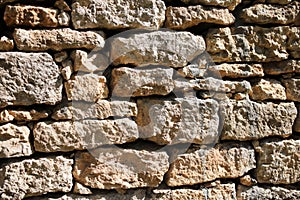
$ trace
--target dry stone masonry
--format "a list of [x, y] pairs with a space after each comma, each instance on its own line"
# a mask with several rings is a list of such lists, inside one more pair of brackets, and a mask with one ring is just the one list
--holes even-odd
[[300, 198], [300, 0], [95, 0], [72, 0], [38, 1], [0, 0], [0, 200], [196, 200], [296, 200]]

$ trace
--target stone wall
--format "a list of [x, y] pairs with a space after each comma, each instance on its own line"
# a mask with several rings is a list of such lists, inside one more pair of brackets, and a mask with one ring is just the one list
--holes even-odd
[[45, 199], [78, 200], [95, 199], [108, 200], [175, 199], [262, 200], [300, 199], [300, 26], [300, 2], [291, 0], [142, 0], [59, 0], [55, 1], [37, 0], [32, 1], [0, 0], [0, 199]]

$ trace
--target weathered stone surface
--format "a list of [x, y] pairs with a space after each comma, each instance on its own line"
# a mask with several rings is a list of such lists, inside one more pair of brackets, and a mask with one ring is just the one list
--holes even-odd
[[[290, 32], [288, 36], [287, 47], [291, 56], [291, 57], [296, 58], [300, 58], [300, 27], [291, 27], [290, 30]], [[300, 21], [299, 19], [298, 22]]]
[[285, 89], [280, 82], [274, 79], [261, 79], [259, 80], [253, 84], [250, 94], [250, 97], [254, 100], [258, 100], [260, 101], [272, 99], [275, 100], [286, 100], [286, 94]]
[[84, 186], [81, 184], [77, 182], [74, 184], [74, 187], [73, 192], [77, 194], [82, 194], [84, 195], [93, 194], [91, 190], [92, 189], [88, 189], [90, 188]]
[[256, 2], [260, 3], [264, 3], [277, 4], [285, 5], [290, 3], [294, 0], [256, 0]]
[[8, 124], [0, 126], [0, 158], [18, 157], [27, 156], [31, 155], [33, 152], [29, 141], [30, 131], [28, 127], [26, 126], [18, 126], [11, 124]]
[[0, 39], [0, 51], [9, 51], [13, 50], [14, 46], [14, 44], [13, 40], [11, 40], [8, 38], [4, 36], [3, 35]]
[[68, 80], [70, 81], [65, 82], [65, 87], [68, 99], [68, 100], [79, 101], [95, 102], [100, 99], [107, 98], [108, 96], [108, 89], [106, 83], [106, 78], [103, 76], [99, 76], [95, 74], [87, 74], [85, 75], [75, 76], [73, 80]]
[[218, 75], [219, 73], [221, 77], [236, 78], [244, 78], [253, 77], [257, 76], [260, 77], [264, 76], [264, 73], [263, 68], [261, 64], [232, 64], [224, 63], [222, 64], [209, 66], [208, 70]]
[[254, 185], [257, 184], [257, 181], [249, 175], [246, 175], [240, 178], [240, 182], [242, 185], [249, 186], [249, 187]]
[[16, 29], [13, 35], [16, 44], [18, 49], [24, 51], [42, 51], [51, 50], [60, 51], [64, 49], [84, 48], [89, 49], [93, 49], [97, 47], [102, 48], [105, 44], [103, 37], [96, 33], [91, 31], [81, 32], [69, 29], [70, 28], [62, 28], [64, 29], [41, 30], [34, 30]]
[[298, 111], [298, 115], [294, 123], [293, 130], [296, 132], [300, 132], [300, 106], [299, 103], [297, 107]]
[[7, 111], [9, 110], [2, 110], [0, 113], [0, 123], [4, 123], [13, 121], [14, 117]]
[[222, 140], [238, 140], [242, 141], [259, 139], [264, 137], [273, 136], [289, 137], [292, 133], [292, 129], [293, 123], [296, 117], [297, 111], [294, 103], [279, 103], [277, 104], [269, 102], [267, 103], [257, 103], [252, 101], [246, 100], [238, 101], [232, 100], [222, 102], [222, 107], [224, 111], [225, 116], [223, 129], [222, 134]]
[[277, 62], [265, 63], [263, 67], [264, 67], [264, 72], [269, 75], [279, 75], [289, 73], [300, 73], [300, 60], [284, 60], [286, 61]]
[[243, 9], [240, 16], [244, 21], [248, 23], [263, 24], [287, 24], [296, 23], [300, 25], [299, 21], [297, 22], [300, 18], [300, 2], [295, 1], [285, 6], [280, 5], [264, 4], [256, 4], [248, 8]]
[[72, 122], [71, 121], [59, 122], [40, 122], [36, 124], [33, 131], [34, 137], [34, 144], [36, 151], [45, 152], [67, 151], [87, 149], [88, 148], [94, 148], [102, 145], [109, 144], [122, 144], [127, 142], [131, 142], [135, 141], [138, 137], [138, 128], [135, 122], [131, 120], [127, 119], [117, 119], [115, 120], [88, 120]]
[[[280, 61], [288, 58], [287, 46], [291, 49], [294, 48], [290, 45], [287, 45], [286, 41], [288, 37], [290, 29], [287, 27], [282, 27], [264, 28], [256, 26], [238, 26], [240, 27], [232, 28], [227, 27], [225, 28], [211, 29], [206, 37], [207, 49], [213, 59], [214, 62], [230, 62], [253, 61], [267, 62], [272, 61]], [[295, 50], [300, 48], [295, 46], [294, 45]]]
[[167, 175], [166, 183], [170, 186], [195, 185], [195, 184], [212, 181], [218, 178], [236, 178], [243, 175], [250, 170], [256, 167], [255, 155], [253, 149], [244, 147], [236, 147], [229, 145], [223, 145], [215, 148], [209, 149], [201, 149], [193, 153], [185, 154], [180, 155], [176, 160], [172, 163]]
[[218, 114], [218, 103], [214, 100], [201, 100], [196, 98], [184, 99], [177, 99], [173, 101], [154, 98], [144, 98], [137, 101], [138, 107], [138, 115], [136, 119], [139, 129], [140, 137], [144, 138], [162, 145], [167, 144], [186, 143], [209, 144], [215, 142], [218, 138], [219, 117]]
[[199, 199], [200, 200], [204, 199], [215, 200], [236, 200], [235, 193], [235, 185], [233, 184], [222, 184], [215, 187], [198, 189], [199, 190], [187, 189], [177, 189], [173, 190], [167, 189], [157, 189], [153, 191], [154, 194], [152, 195], [150, 199], [153, 200], [158, 200], [156, 199], [163, 200], [176, 200], [191, 199], [195, 200]]
[[71, 18], [69, 14], [66, 12], [62, 12], [57, 16], [58, 24], [61, 26], [69, 26]]
[[252, 187], [238, 186], [237, 195], [237, 199], [242, 200], [255, 200], [253, 199], [262, 200], [286, 200], [299, 199], [300, 197], [300, 190], [291, 189], [287, 189], [282, 187], [264, 187], [254, 186]]
[[55, 7], [61, 10], [66, 11], [71, 11], [71, 9], [67, 3], [63, 0], [57, 0], [54, 5]]
[[294, 78], [289, 78], [291, 79], [286, 79], [282, 80], [283, 83], [286, 89], [286, 95], [288, 100], [296, 101], [300, 102], [300, 79]]
[[31, 53], [9, 52], [0, 53], [0, 102], [0, 107], [4, 107], [8, 105], [21, 105], [44, 104], [48, 104], [53, 105], [60, 101], [62, 97], [62, 82], [58, 66], [54, 62], [52, 57], [47, 53]]
[[222, 9], [216, 8], [204, 7], [200, 5], [196, 5], [198, 6], [180, 7], [168, 7], [166, 11], [166, 27], [169, 28], [174, 29], [178, 29], [182, 30], [190, 27], [195, 26], [201, 23], [209, 23], [225, 25], [229, 25], [234, 23], [235, 19], [235, 17], [230, 13], [228, 9]]
[[173, 76], [174, 70], [170, 68], [139, 69], [134, 69], [125, 67], [121, 67], [113, 70], [112, 73], [112, 80], [110, 84], [112, 89], [112, 96], [131, 97], [141, 96], [160, 95], [166, 95], [170, 93], [174, 88]]
[[168, 156], [165, 152], [152, 152], [123, 149], [117, 148], [101, 148], [90, 151], [92, 154], [85, 152], [83, 152], [76, 154], [76, 160], [73, 172], [73, 174], [76, 180], [84, 185], [94, 188], [105, 189], [116, 189], [120, 188], [124, 189], [146, 187], [157, 187], [162, 182], [164, 174], [166, 173], [169, 167]]
[[256, 170], [256, 176], [259, 183], [284, 184], [290, 184], [295, 183], [300, 181], [300, 174], [299, 170], [300, 158], [299, 152], [300, 140], [294, 140], [286, 140], [275, 142], [269, 141], [271, 142], [265, 142], [256, 147], [256, 151], [259, 153], [258, 160], [258, 164]]
[[150, 65], [161, 65], [175, 67], [182, 67], [186, 65], [196, 57], [206, 50], [205, 43], [204, 39], [200, 36], [196, 36], [188, 32], [157, 31], [151, 31], [153, 32], [137, 33], [129, 35], [128, 34], [123, 37], [117, 37], [112, 40], [111, 59], [115, 65], [124, 64], [132, 64], [137, 66]]
[[183, 2], [187, 4], [200, 4], [213, 6], [217, 6], [226, 7], [231, 10], [234, 10], [236, 6], [242, 2], [242, 0], [180, 0]]
[[17, 200], [22, 199], [25, 197], [36, 196], [44, 194], [51, 192], [70, 192], [72, 188], [72, 168], [73, 160], [65, 158], [61, 156], [51, 157], [36, 159], [30, 159], [22, 161], [10, 163], [0, 168], [0, 195], [1, 199], [8, 199]]
[[58, 25], [57, 17], [58, 11], [54, 9], [32, 6], [11, 6], [7, 5], [5, 10], [4, 17], [4, 22], [5, 20], [7, 26], [20, 26], [39, 27], [57, 27]]
[[165, 10], [166, 8], [164, 2], [161, 0], [147, 0], [143, 1], [135, 0], [95, 0], [75, 0], [72, 6], [72, 17], [73, 25], [76, 29], [97, 28], [115, 29], [128, 28], [152, 28], [157, 29], [162, 26], [165, 19]]
[[13, 120], [19, 121], [23, 121], [27, 122], [32, 121], [36, 121], [41, 119], [46, 118], [49, 116], [49, 112], [47, 111], [40, 111], [33, 109], [29, 110], [8, 110], [8, 112], [13, 118]]

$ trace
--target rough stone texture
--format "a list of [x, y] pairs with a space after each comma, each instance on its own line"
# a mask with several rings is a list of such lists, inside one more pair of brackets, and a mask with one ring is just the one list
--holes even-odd
[[242, 141], [251, 140], [255, 140], [266, 137], [271, 136], [276, 136], [287, 137], [292, 134], [292, 128], [294, 121], [296, 117], [297, 111], [294, 103], [257, 103], [252, 101], [246, 100], [238, 101], [232, 100], [222, 102], [222, 106], [224, 113], [224, 124], [222, 132], [222, 140], [238, 140]]
[[269, 75], [278, 75], [290, 73], [300, 73], [300, 60], [284, 60], [286, 61], [277, 62], [273, 62], [264, 64], [264, 72]]
[[294, 140], [286, 140], [275, 142], [269, 141], [271, 142], [265, 142], [256, 147], [256, 151], [259, 153], [258, 160], [258, 164], [256, 170], [256, 176], [259, 183], [284, 184], [292, 184], [300, 181], [300, 173], [298, 169], [300, 162], [299, 148], [300, 144], [300, 140]]
[[264, 73], [263, 68], [261, 64], [232, 64], [224, 63], [222, 64], [216, 65], [212, 65], [212, 66], [208, 68], [208, 70], [222, 77], [231, 78], [241, 78], [256, 77], [256, 76], [260, 77], [264, 76]]
[[114, 120], [89, 120], [74, 122], [67, 121], [65, 122], [40, 122], [36, 124], [33, 131], [34, 137], [34, 144], [36, 151], [45, 152], [68, 151], [77, 150], [81, 150], [89, 148], [94, 148], [102, 145], [111, 144], [122, 144], [127, 142], [131, 142], [135, 141], [138, 137], [138, 128], [135, 122], [131, 120], [127, 119], [118, 119]]
[[77, 182], [74, 184], [74, 187], [73, 192], [77, 194], [82, 194], [84, 195], [93, 194], [91, 190], [87, 187], [86, 187], [81, 184]]
[[234, 10], [236, 6], [242, 2], [242, 0], [180, 0], [183, 2], [187, 4], [200, 4], [212, 6], [217, 6], [226, 7], [231, 10]]
[[26, 121], [24, 122], [31, 121], [37, 121], [44, 118], [47, 118], [49, 115], [48, 111], [40, 111], [33, 109], [29, 110], [8, 110], [9, 114], [13, 117], [14, 120], [19, 121]]
[[249, 175], [246, 175], [240, 178], [240, 182], [242, 185], [249, 186], [249, 187], [254, 185], [257, 184], [257, 181]]
[[255, 155], [253, 149], [244, 147], [235, 147], [229, 144], [210, 149], [201, 149], [193, 153], [185, 154], [180, 155], [171, 165], [169, 170], [167, 174], [166, 182], [169, 186], [173, 186], [192, 185], [200, 183], [207, 182], [220, 178], [236, 178], [243, 175], [250, 170], [256, 167]]
[[44, 51], [51, 50], [60, 51], [64, 49], [84, 48], [88, 49], [101, 48], [104, 46], [104, 41], [103, 37], [96, 33], [91, 31], [81, 32], [73, 30], [69, 28], [62, 28], [64, 29], [40, 30], [34, 30], [16, 29], [13, 35], [16, 44], [18, 49], [24, 51]]
[[157, 31], [150, 32], [127, 34], [122, 37], [117, 37], [112, 40], [111, 59], [115, 65], [124, 64], [132, 64], [137, 66], [150, 65], [161, 65], [175, 67], [182, 67], [186, 65], [196, 57], [205, 51], [205, 42], [202, 36], [196, 36], [188, 32]]
[[47, 53], [31, 53], [9, 52], [0, 53], [0, 102], [0, 107], [4, 107], [8, 105], [21, 105], [44, 104], [54, 105], [60, 101], [62, 97], [62, 82], [58, 66], [54, 62], [52, 57]]
[[300, 102], [300, 79], [294, 78], [289, 78], [291, 79], [286, 79], [282, 80], [283, 83], [286, 89], [286, 95], [288, 100], [296, 101]]
[[0, 126], [0, 158], [20, 157], [24, 156], [28, 156], [32, 154], [33, 152], [29, 141], [30, 131], [28, 127], [26, 126], [17, 126], [9, 123], [9, 124], [4, 125]]
[[72, 168], [73, 160], [65, 158], [61, 156], [55, 157], [49, 157], [37, 159], [30, 159], [17, 162], [10, 163], [5, 165], [0, 168], [0, 197], [5, 200], [10, 199], [15, 200], [22, 199], [25, 197], [36, 196], [44, 194], [51, 192], [70, 192], [72, 188]]
[[112, 74], [112, 80], [110, 84], [113, 96], [130, 97], [142, 96], [159, 95], [166, 95], [170, 93], [174, 88], [173, 76], [174, 70], [165, 68], [143, 69], [135, 69], [124, 67], [120, 67], [122, 68], [113, 69]]
[[67, 3], [63, 0], [57, 0], [54, 5], [55, 7], [61, 10], [66, 11], [71, 11], [71, 9]]
[[252, 187], [238, 186], [237, 195], [237, 199], [242, 200], [286, 200], [299, 199], [300, 197], [300, 190], [291, 189], [287, 189], [282, 187], [264, 187], [254, 186]]
[[294, 123], [293, 130], [296, 132], [300, 132], [300, 105], [299, 103], [297, 107], [298, 111], [298, 115]]
[[300, 27], [291, 27], [290, 29], [289, 38], [288, 36], [287, 46], [290, 53], [291, 57], [296, 58], [300, 58], [300, 39], [299, 41], [300, 35]]
[[292, 44], [292, 37], [295, 41], [296, 38], [289, 32], [291, 30], [287, 27], [282, 27], [264, 28], [256, 26], [238, 26], [240, 27], [232, 28], [227, 27], [225, 28], [211, 29], [206, 37], [207, 49], [213, 59], [214, 62], [230, 62], [253, 61], [267, 62], [272, 61], [280, 61], [288, 58], [287, 46], [291, 49], [294, 47], [295, 51], [300, 48], [295, 45], [293, 46], [287, 44], [286, 40], [287, 40], [289, 34], [289, 40]]
[[253, 100], [257, 100], [260, 101], [272, 99], [275, 100], [286, 100], [286, 94], [285, 89], [280, 82], [274, 79], [260, 79], [260, 80], [254, 83], [251, 91], [250, 96]]
[[202, 100], [194, 98], [188, 99], [177, 99], [173, 101], [154, 98], [144, 98], [137, 101], [138, 107], [138, 115], [136, 119], [139, 129], [140, 137], [144, 138], [162, 145], [167, 144], [186, 143], [209, 144], [215, 142], [218, 138], [219, 119], [218, 112], [218, 103], [213, 100]]
[[165, 19], [165, 10], [166, 8], [164, 2], [161, 0], [146, 0], [142, 1], [136, 0], [82, 0], [76, 0], [72, 5], [72, 17], [73, 25], [76, 29], [97, 28], [115, 29], [130, 28], [150, 28], [157, 29], [162, 26]]
[[66, 82], [65, 83], [65, 87], [68, 99], [68, 100], [79, 101], [95, 102], [100, 99], [107, 98], [108, 96], [108, 89], [106, 83], [106, 78], [103, 76], [99, 76], [95, 74], [85, 74], [87, 75], [77, 76], [73, 79], [75, 80], [70, 80]]
[[240, 16], [244, 21], [248, 23], [265, 24], [288, 24], [295, 23], [299, 25], [300, 25], [300, 2], [295, 1], [285, 6], [280, 5], [264, 4], [256, 4], [248, 8], [243, 9], [243, 10]]
[[13, 121], [14, 117], [7, 111], [9, 110], [4, 110], [0, 112], [0, 123], [4, 123]]
[[4, 36], [3, 35], [0, 39], [0, 51], [9, 51], [13, 50], [14, 46], [14, 44], [13, 40], [11, 40], [8, 38]]
[[228, 25], [233, 24], [235, 20], [234, 16], [230, 13], [228, 9], [224, 9], [204, 7], [200, 5], [196, 5], [198, 6], [180, 7], [168, 7], [166, 13], [166, 19], [165, 26], [168, 28], [174, 29], [178, 29], [182, 30], [190, 27], [195, 26], [201, 23], [211, 23], [215, 24]]
[[105, 189], [116, 189], [120, 188], [124, 189], [146, 187], [157, 187], [162, 182], [164, 174], [166, 173], [169, 167], [168, 156], [165, 152], [153, 152], [122, 149], [116, 147], [114, 148], [102, 148], [91, 151], [92, 155], [86, 152], [81, 152], [76, 155], [76, 160], [73, 172], [73, 174], [76, 180], [84, 185], [94, 188]]
[[6, 6], [5, 12], [4, 15], [4, 22], [5, 20], [7, 26], [20, 26], [39, 27], [57, 27], [58, 25], [57, 17], [58, 11], [54, 9], [32, 6]]
[[294, 0], [256, 0], [256, 2], [260, 3], [264, 3], [277, 4], [285, 5], [290, 3]]
[[154, 194], [152, 195], [150, 199], [153, 200], [180, 200], [191, 199], [195, 200], [199, 199], [200, 200], [204, 199], [215, 200], [236, 200], [235, 193], [235, 185], [233, 184], [222, 184], [215, 187], [209, 188], [204, 188], [196, 190], [190, 189], [177, 189], [173, 190], [165, 189], [157, 189], [153, 191]]

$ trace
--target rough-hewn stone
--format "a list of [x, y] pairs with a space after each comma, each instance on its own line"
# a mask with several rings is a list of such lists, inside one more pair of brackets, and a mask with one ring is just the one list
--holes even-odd
[[106, 78], [103, 76], [99, 76], [95, 74], [85, 74], [87, 75], [82, 75], [74, 77], [74, 79], [69, 81], [65, 82], [65, 87], [68, 99], [68, 100], [79, 101], [95, 102], [100, 99], [107, 98], [108, 96], [108, 89], [106, 83]]
[[101, 148], [90, 151], [92, 153], [83, 152], [76, 154], [76, 160], [73, 172], [73, 174], [76, 180], [84, 185], [94, 188], [105, 189], [116, 189], [120, 188], [124, 189], [146, 187], [157, 187], [162, 182], [164, 174], [166, 173], [169, 167], [168, 156], [165, 152], [153, 152], [122, 149], [116, 147], [114, 148]]
[[228, 9], [222, 9], [216, 8], [204, 7], [200, 5], [196, 5], [198, 6], [180, 7], [168, 7], [166, 13], [166, 21], [165, 23], [167, 28], [175, 29], [179, 29], [182, 30], [190, 27], [195, 26], [201, 23], [211, 23], [215, 24], [228, 25], [233, 24], [235, 20], [234, 16], [230, 13]]
[[284, 60], [286, 61], [277, 62], [265, 63], [263, 67], [264, 67], [264, 72], [269, 75], [278, 75], [290, 73], [300, 73], [300, 60]]
[[258, 100], [260, 101], [272, 99], [275, 100], [286, 100], [286, 94], [285, 89], [280, 82], [274, 79], [260, 79], [252, 85], [252, 88], [250, 93], [250, 97], [254, 100]]
[[138, 115], [136, 120], [139, 127], [140, 137], [144, 138], [162, 145], [165, 144], [187, 143], [208, 144], [215, 142], [218, 138], [219, 119], [218, 112], [218, 103], [213, 100], [202, 100], [194, 98], [180, 99], [173, 101], [154, 98], [143, 98], [137, 100], [138, 108]]
[[282, 80], [283, 83], [286, 89], [286, 95], [288, 100], [296, 101], [300, 102], [300, 79], [294, 78], [289, 78], [291, 79], [286, 79]]
[[[227, 27], [225, 28], [211, 29], [206, 37], [207, 49], [213, 59], [214, 62], [230, 62], [253, 61], [267, 62], [272, 61], [279, 61], [287, 59], [289, 55], [287, 51], [287, 45], [291, 50], [294, 46], [295, 51], [300, 48], [295, 45], [293, 46], [287, 44], [288, 35], [290, 30], [288, 27], [280, 27], [264, 28], [256, 26], [238, 26], [240, 27], [231, 28]], [[296, 39], [294, 35], [294, 40]], [[288, 37], [291, 38], [292, 36]]]
[[102, 48], [105, 44], [103, 37], [96, 33], [91, 31], [80, 32], [78, 31], [72, 30], [69, 28], [62, 28], [64, 29], [40, 30], [34, 30], [16, 29], [13, 35], [16, 44], [18, 49], [24, 51], [42, 51], [51, 50], [60, 51], [64, 49], [84, 48], [89, 49], [93, 49], [97, 47]]
[[54, 62], [52, 57], [47, 53], [31, 53], [9, 52], [0, 53], [0, 102], [0, 108], [9, 105], [21, 105], [44, 104], [49, 104], [54, 105], [60, 101], [62, 97], [62, 82], [58, 66]]
[[238, 186], [237, 195], [237, 199], [242, 200], [286, 200], [299, 199], [300, 197], [300, 190], [290, 189], [285, 188], [281, 187], [264, 187], [254, 186], [252, 187]]
[[[256, 4], [248, 8], [245, 8], [242, 12], [240, 16], [244, 21], [248, 23], [263, 24], [289, 24], [297, 22], [300, 18], [300, 2], [295, 1], [285, 6], [280, 5], [264, 4]], [[298, 24], [300, 25], [299, 21]]]
[[157, 189], [153, 191], [154, 194], [152, 195], [150, 199], [153, 200], [176, 200], [191, 199], [195, 200], [199, 199], [200, 200], [204, 199], [215, 200], [236, 200], [235, 193], [235, 185], [233, 184], [222, 184], [215, 187], [198, 189], [199, 190], [187, 189], [177, 189], [173, 190], [167, 189]]
[[0, 158], [19, 157], [32, 155], [33, 151], [31, 147], [29, 139], [30, 135], [30, 131], [28, 127], [26, 126], [18, 126], [12, 124], [8, 124], [0, 126]]
[[3, 35], [0, 39], [0, 51], [9, 51], [13, 50], [14, 46], [14, 44], [13, 40], [11, 40], [8, 38], [4, 36]]
[[293, 130], [296, 132], [300, 132], [300, 105], [299, 103], [297, 107], [298, 111], [298, 115], [294, 123]]
[[242, 141], [249, 140], [254, 140], [270, 136], [276, 136], [287, 137], [292, 134], [292, 129], [293, 123], [296, 117], [297, 111], [294, 103], [257, 103], [252, 101], [246, 100], [239, 101], [232, 100], [228, 101], [225, 101], [221, 104], [224, 111], [224, 124], [222, 132], [222, 139], [227, 140], [238, 140]]
[[74, 187], [73, 192], [77, 194], [82, 194], [84, 195], [93, 194], [90, 188], [86, 187], [81, 184], [77, 182], [74, 184]]
[[212, 6], [217, 6], [226, 7], [231, 10], [234, 10], [236, 6], [242, 2], [242, 0], [180, 0], [183, 2], [187, 4], [200, 4]]
[[167, 175], [166, 183], [170, 186], [193, 185], [195, 184], [212, 181], [218, 178], [236, 178], [243, 175], [250, 170], [256, 167], [255, 155], [253, 149], [244, 147], [236, 147], [226, 144], [228, 145], [220, 146], [215, 148], [209, 149], [201, 149], [193, 153], [179, 155], [178, 158], [173, 161]]
[[51, 192], [70, 192], [72, 188], [72, 168], [73, 160], [65, 158], [61, 156], [55, 157], [49, 157], [37, 159], [30, 159], [17, 162], [10, 163], [5, 165], [0, 168], [0, 195], [1, 199], [21, 200], [25, 197], [36, 196], [44, 194]]
[[254, 185], [257, 184], [257, 181], [249, 175], [246, 175], [240, 178], [240, 182], [242, 185], [249, 186], [249, 187]]
[[234, 64], [222, 63], [224, 64], [214, 65], [211, 66], [207, 69], [210, 71], [218, 75], [218, 73], [221, 77], [236, 78], [241, 78], [256, 77], [256, 76], [260, 77], [264, 76], [264, 73], [263, 68], [261, 64]]
[[256, 174], [257, 179], [259, 183], [284, 184], [292, 184], [300, 181], [300, 171], [299, 173], [300, 157], [299, 152], [300, 140], [294, 140], [286, 140], [275, 142], [269, 141], [271, 142], [265, 142], [256, 147], [256, 150], [259, 154], [257, 163]]
[[264, 3], [277, 4], [285, 5], [290, 3], [294, 0], [256, 0], [256, 2], [260, 3]]
[[57, 17], [58, 11], [54, 9], [32, 6], [11, 6], [7, 5], [5, 10], [4, 17], [4, 22], [5, 20], [7, 26], [20, 26], [39, 27], [57, 27], [58, 25]]
[[54, 5], [55, 7], [61, 10], [66, 11], [71, 11], [71, 9], [67, 3], [63, 0], [57, 0]]
[[135, 122], [131, 120], [127, 119], [117, 119], [115, 120], [88, 120], [72, 122], [68, 121], [64, 122], [40, 122], [36, 124], [33, 131], [34, 137], [34, 144], [36, 151], [45, 152], [65, 151], [80, 150], [90, 148], [94, 148], [102, 145], [109, 144], [122, 144], [127, 142], [131, 142], [135, 141], [138, 137], [138, 128]]
[[[288, 36], [287, 47], [291, 56], [291, 57], [296, 58], [300, 58], [300, 39], [299, 41], [300, 35], [300, 27], [291, 27]], [[298, 22], [300, 21], [299, 19]]]
[[152, 32], [138, 33], [126, 35], [123, 37], [117, 37], [112, 40], [111, 59], [115, 65], [124, 64], [132, 64], [137, 66], [150, 65], [161, 65], [175, 67], [182, 67], [186, 65], [196, 57], [206, 50], [205, 43], [204, 39], [200, 36], [196, 36], [188, 32], [157, 31]]

